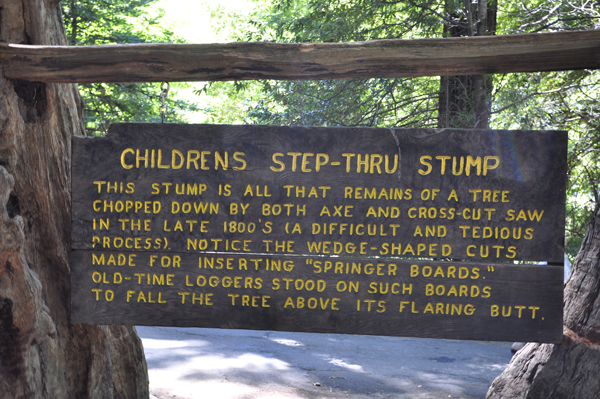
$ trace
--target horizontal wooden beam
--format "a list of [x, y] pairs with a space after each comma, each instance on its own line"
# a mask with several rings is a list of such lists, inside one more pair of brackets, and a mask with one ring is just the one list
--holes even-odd
[[80, 83], [93, 82], [136, 82], [254, 80], [259, 79], [298, 80], [352, 79], [490, 74], [501, 73], [586, 69], [600, 69], [600, 30], [588, 31], [480, 37], [406, 40], [395, 39], [347, 43], [312, 43], [308, 44], [259, 42], [255, 43], [199, 44], [137, 44], [90, 46], [36, 46], [9, 44], [0, 44], [0, 57], [5, 77], [32, 81]]

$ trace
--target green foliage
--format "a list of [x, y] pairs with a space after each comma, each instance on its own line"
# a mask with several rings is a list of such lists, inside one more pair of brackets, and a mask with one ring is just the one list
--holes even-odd
[[445, 3], [433, 0], [419, 1], [357, 0], [353, 1], [341, 0], [318, 0], [298, 1], [291, 0], [287, 1], [272, 1], [267, 8], [254, 18], [250, 23], [256, 27], [256, 34], [252, 34], [246, 39], [257, 40], [255, 39], [290, 42], [347, 42], [381, 39], [423, 37], [440, 35], [442, 30], [441, 17]]
[[[386, 79], [262, 82], [263, 96], [247, 115], [253, 122], [264, 124], [310, 125], [317, 126], [381, 126], [436, 127], [439, 83], [437, 78], [420, 78], [416, 79]], [[392, 2], [384, 0], [329, 0], [291, 1], [282, 2], [276, 1], [268, 2], [250, 19], [248, 33], [239, 37], [240, 40], [290, 42], [346, 42], [393, 38], [421, 37], [429, 35], [441, 35], [442, 28], [439, 15], [444, 2], [430, 0], [423, 2]]]
[[155, 35], [147, 33], [149, 27], [159, 26], [160, 15], [153, 17], [148, 16], [148, 6], [156, 0], [68, 0], [62, 2], [64, 20], [70, 45], [82, 45], [149, 42], [170, 38], [170, 32], [163, 32], [163, 34]]
[[198, 89], [194, 90], [194, 93], [199, 96], [199, 101], [203, 105], [199, 105], [197, 114], [204, 116], [202, 123], [221, 124], [228, 124], [251, 123], [248, 117], [248, 110], [254, 108], [261, 97], [260, 86], [257, 82], [247, 82], [236, 81], [232, 82], [211, 82]]
[[[437, 78], [422, 78], [420, 79], [383, 79], [328, 81], [304, 81], [264, 82], [263, 90], [269, 93], [260, 100], [255, 108], [248, 113], [249, 118], [260, 123], [268, 124], [322, 126], [386, 126], [435, 127], [437, 107]], [[428, 90], [424, 92], [414, 90], [415, 85]]]
[[567, 254], [573, 259], [586, 231], [589, 219], [599, 200], [600, 174], [600, 71], [568, 71], [528, 74], [514, 74], [496, 77], [497, 91], [493, 97], [492, 124], [495, 128], [516, 129], [557, 129], [569, 131], [568, 174], [566, 217]]
[[596, 29], [600, 28], [600, 12], [597, 1], [546, 0], [504, 0], [499, 11], [503, 14], [498, 19], [498, 31], [504, 34], [515, 34], [557, 31]]
[[[160, 22], [162, 14], [150, 15], [148, 6], [156, 0], [70, 0], [62, 2], [63, 14], [68, 40], [71, 45], [83, 45], [158, 42], [172, 42], [179, 41], [171, 32], [161, 27]], [[160, 109], [160, 84], [122, 84], [90, 83], [78, 85], [83, 99], [85, 124], [88, 134], [97, 135], [105, 135], [111, 122], [161, 122]], [[195, 106], [185, 101], [174, 99], [173, 92], [186, 85], [172, 85], [172, 93], [166, 98], [167, 112], [167, 120], [172, 122], [183, 121], [182, 112], [195, 109]]]
[[[591, 215], [600, 202], [600, 71], [576, 71], [518, 74], [495, 76], [492, 116], [492, 125], [496, 128], [525, 129], [559, 129], [569, 131], [568, 176], [566, 215], [566, 252], [572, 261], [579, 249]], [[528, 2], [518, 1], [507, 1], [503, 3], [498, 16], [498, 31], [504, 34], [593, 29], [600, 29], [600, 15], [597, 2], [589, 1], [575, 2], [560, 0], [537, 0]]]

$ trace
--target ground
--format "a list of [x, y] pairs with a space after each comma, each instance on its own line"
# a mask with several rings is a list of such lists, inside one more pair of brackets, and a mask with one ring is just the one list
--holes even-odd
[[268, 331], [228, 330], [193, 328], [137, 327], [143, 342], [149, 370], [151, 399], [202, 399], [323, 398], [392, 398], [397, 399], [484, 398], [491, 381], [504, 370], [511, 358], [510, 343], [443, 340], [392, 337], [276, 332]]

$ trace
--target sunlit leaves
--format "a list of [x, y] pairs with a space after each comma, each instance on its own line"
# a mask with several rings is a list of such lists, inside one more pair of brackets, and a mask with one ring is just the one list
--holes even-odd
[[566, 219], [567, 252], [573, 257], [587, 228], [588, 221], [592, 212], [598, 204], [600, 181], [600, 71], [573, 71], [519, 74], [512, 74], [504, 76], [496, 76], [496, 91], [493, 98], [492, 123], [495, 128], [518, 129], [557, 129], [569, 131], [567, 206]]
[[600, 6], [596, 0], [506, 0], [499, 4], [499, 17], [498, 32], [504, 34], [515, 34], [575, 30], [600, 29]]
[[[84, 45], [153, 42], [171, 42], [178, 41], [169, 30], [162, 28], [160, 23], [161, 13], [150, 16], [148, 6], [155, 0], [70, 0], [62, 2], [63, 14], [68, 40], [71, 45]], [[117, 84], [95, 83], [79, 85], [79, 89], [84, 102], [84, 115], [87, 134], [98, 135], [105, 134], [111, 122], [152, 122], [161, 121], [160, 110], [160, 84]], [[176, 100], [172, 94], [166, 98], [168, 121], [182, 121], [181, 113], [185, 110], [194, 109], [193, 105], [181, 100]], [[172, 92], [182, 85], [172, 85]]]

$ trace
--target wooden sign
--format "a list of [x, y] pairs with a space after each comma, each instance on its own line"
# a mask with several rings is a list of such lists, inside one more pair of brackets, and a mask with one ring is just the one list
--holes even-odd
[[79, 323], [217, 327], [329, 333], [343, 333], [488, 340], [559, 342], [562, 336], [562, 267], [538, 267], [498, 264], [408, 261], [404, 260], [309, 257], [268, 255], [193, 254], [75, 251], [73, 257], [73, 283], [72, 320]]
[[[243, 328], [455, 338], [557, 342], [562, 334], [562, 266], [514, 266], [515, 261], [563, 262], [567, 135], [563, 132], [330, 128], [146, 124], [116, 124], [104, 138], [75, 138], [73, 142], [73, 321], [104, 324], [123, 323]], [[413, 276], [414, 266], [422, 272]], [[432, 259], [423, 264], [416, 259]]]

